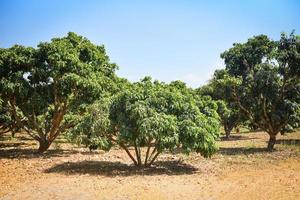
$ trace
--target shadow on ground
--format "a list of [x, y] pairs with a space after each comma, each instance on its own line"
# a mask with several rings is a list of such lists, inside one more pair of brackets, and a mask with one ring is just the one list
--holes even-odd
[[41, 158], [62, 157], [65, 157], [69, 155], [78, 153], [77, 151], [73, 150], [52, 150], [52, 149], [42, 154], [38, 153], [36, 149], [0, 149], [0, 160], [1, 158], [10, 159], [22, 159]]
[[[38, 150], [34, 148], [36, 141], [26, 135], [19, 133], [17, 133], [13, 139], [10, 134], [6, 134], [0, 135], [0, 160], [1, 158], [10, 159], [22, 159], [41, 158], [62, 157], [64, 157], [73, 154], [82, 153], [78, 151], [73, 149], [50, 149], [45, 152], [46, 153], [41, 154], [36, 151]], [[63, 143], [67, 142], [62, 139], [58, 138], [52, 145]], [[92, 152], [88, 152], [85, 154], [92, 154]]]
[[22, 146], [28, 146], [26, 143], [22, 142], [12, 142], [8, 143], [0, 143], [0, 148], [16, 148]]
[[244, 135], [232, 135], [228, 138], [225, 136], [220, 137], [220, 140], [223, 141], [235, 141], [242, 140], [246, 140], [259, 139], [255, 137], [251, 137]]
[[195, 173], [198, 169], [190, 165], [182, 163], [181, 161], [159, 161], [155, 163], [152, 167], [143, 169], [130, 165], [118, 162], [100, 161], [83, 161], [79, 162], [68, 162], [56, 165], [44, 171], [47, 173], [62, 173], [67, 175], [80, 174], [100, 175], [109, 176], [120, 176], [143, 175], [158, 175], [162, 174], [171, 175], [190, 174]]
[[300, 146], [300, 139], [280, 139], [276, 141], [276, 144], [289, 145], [291, 145]]
[[219, 153], [225, 155], [245, 155], [261, 153], [268, 152], [266, 148], [252, 148], [236, 147], [222, 147], [219, 149]]

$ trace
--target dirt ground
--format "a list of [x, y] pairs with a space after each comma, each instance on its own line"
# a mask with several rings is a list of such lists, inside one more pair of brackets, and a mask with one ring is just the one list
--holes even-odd
[[34, 153], [36, 143], [24, 135], [18, 134], [12, 140], [8, 134], [0, 136], [0, 199], [4, 200], [21, 199], [54, 199], [78, 200], [95, 199], [196, 199], [212, 200], [223, 199], [257, 199], [264, 200], [289, 199], [293, 200], [300, 199], [300, 132], [279, 136], [275, 152], [269, 153], [265, 151], [267, 135], [261, 132], [252, 133], [234, 134], [230, 140], [219, 140], [220, 151], [210, 159], [205, 159], [196, 154], [186, 155], [179, 153], [166, 153], [160, 156], [154, 167], [142, 171], [132, 166], [130, 160], [122, 150], [114, 149], [109, 152], [98, 151], [90, 152], [86, 149], [67, 144], [63, 139], [57, 140], [46, 154], [41, 156]]

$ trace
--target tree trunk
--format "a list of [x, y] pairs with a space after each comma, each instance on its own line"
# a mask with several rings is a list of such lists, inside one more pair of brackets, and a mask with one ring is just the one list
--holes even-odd
[[121, 143], [119, 143], [120, 147], [124, 149], [128, 155], [134, 163], [135, 167], [136, 166], [139, 164], [137, 162], [128, 149], [125, 144]]
[[276, 135], [278, 134], [270, 133], [272, 134], [269, 133], [270, 138], [269, 139], [267, 149], [269, 151], [273, 151], [274, 150], [274, 146], [276, 142]]
[[147, 145], [147, 149], [145, 158], [144, 165], [147, 166], [148, 159], [150, 151], [151, 145], [151, 139], [149, 139]]
[[140, 167], [141, 167], [142, 163], [141, 158], [141, 153], [140, 146], [136, 144], [138, 143], [135, 141], [134, 145], [137, 161], [137, 166]]
[[231, 131], [228, 129], [226, 129], [225, 132], [226, 138], [229, 139]]
[[157, 152], [152, 159], [147, 165], [144, 166], [146, 167], [150, 167], [154, 162], [160, 153], [158, 152]]
[[231, 132], [232, 129], [226, 124], [224, 126], [225, 135], [226, 139], [229, 139]]
[[13, 129], [11, 133], [13, 134], [11, 134], [14, 139], [16, 131]]
[[238, 127], [236, 127], [236, 134], [239, 134], [240, 132], [240, 128]]
[[53, 141], [50, 141], [45, 138], [40, 138], [42, 139], [38, 140], [39, 144], [38, 152], [41, 153], [45, 153], [43, 152], [47, 151], [50, 146], [52, 142]]

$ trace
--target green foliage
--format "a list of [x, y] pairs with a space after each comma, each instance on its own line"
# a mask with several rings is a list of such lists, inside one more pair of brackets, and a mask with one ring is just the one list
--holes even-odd
[[230, 77], [226, 70], [216, 70], [213, 78], [208, 84], [201, 87], [196, 90], [197, 94], [209, 96], [217, 102], [218, 107], [217, 111], [220, 117], [223, 126], [225, 131], [226, 137], [229, 137], [231, 132], [233, 128], [237, 126], [245, 120], [240, 117], [240, 111], [236, 103], [232, 101], [232, 87], [239, 84], [240, 80], [234, 77]]
[[103, 46], [99, 46], [95, 45], [85, 38], [74, 33], [68, 33], [67, 37], [51, 39], [51, 42], [41, 42], [36, 49], [16, 45], [7, 49], [1, 49], [0, 54], [0, 70], [1, 78], [0, 85], [1, 97], [10, 114], [12, 119], [31, 136], [40, 142], [40, 152], [45, 151], [56, 137], [62, 132], [74, 125], [74, 121], [84, 113], [86, 106], [105, 95], [107, 91], [114, 91], [115, 87], [113, 83], [116, 78], [114, 72], [118, 66], [111, 64]]
[[261, 35], [250, 39], [245, 44], [236, 44], [230, 49], [220, 56], [225, 59], [226, 69], [231, 77], [240, 80], [238, 84], [231, 85], [232, 91], [232, 97], [234, 101], [239, 107], [245, 116], [256, 126], [269, 133], [270, 139], [268, 146], [269, 150], [273, 149], [276, 139], [277, 133], [292, 129], [299, 126], [300, 116], [300, 43], [299, 37], [297, 37], [292, 32], [289, 37], [282, 33], [280, 41], [272, 41], [266, 36]]
[[80, 117], [76, 124], [73, 128], [69, 130], [67, 135], [69, 140], [78, 144], [83, 144], [86, 146], [95, 146], [100, 149], [108, 151], [112, 146], [112, 142], [108, 137], [107, 133], [111, 132], [110, 128], [111, 128], [109, 117], [109, 110], [111, 103], [110, 98], [105, 98], [100, 101], [98, 101], [88, 107], [84, 115]]
[[[100, 141], [99, 147], [106, 150], [110, 148], [113, 143], [119, 145], [126, 150], [133, 161], [136, 165], [142, 165], [141, 156], [141, 147], [146, 145], [147, 149], [144, 165], [151, 165], [161, 151], [168, 150], [172, 151], [179, 146], [187, 153], [195, 151], [206, 157], [210, 157], [217, 149], [215, 141], [219, 133], [219, 124], [216, 104], [209, 99], [200, 99], [197, 95], [195, 98], [184, 85], [176, 83], [167, 84], [156, 82], [152, 82], [148, 76], [140, 82], [135, 83], [129, 88], [123, 91], [104, 103], [93, 105], [92, 112], [80, 123], [76, 126], [72, 134], [74, 138], [81, 142], [86, 139], [92, 143], [99, 143], [94, 140]], [[134, 158], [128, 150], [129, 145], [135, 148], [136, 159]], [[150, 150], [153, 145], [151, 153]]]
[[[2, 127], [5, 133], [11, 131], [13, 135], [17, 131], [21, 128], [21, 120], [23, 116], [19, 109], [11, 105], [18, 103], [23, 103], [24, 98], [28, 92], [29, 83], [24, 79], [24, 75], [30, 70], [34, 54], [34, 48], [24, 47], [19, 45], [15, 45], [8, 49], [0, 49], [0, 87], [1, 109], [1, 114], [0, 118]], [[15, 98], [18, 97], [18, 99]], [[18, 118], [15, 117], [18, 116]]]

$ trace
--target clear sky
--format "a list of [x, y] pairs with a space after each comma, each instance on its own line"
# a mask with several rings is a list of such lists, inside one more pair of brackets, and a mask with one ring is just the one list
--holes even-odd
[[300, 31], [300, 1], [294, 0], [223, 0], [198, 1], [188, 0], [153, 0], [149, 1], [103, 0], [19, 0], [0, 0], [0, 47], [9, 47], [16, 43], [28, 46], [35, 46], [41, 41], [49, 41], [52, 37], [64, 36], [67, 32], [72, 31], [85, 36], [95, 43], [104, 44], [112, 61], [119, 65], [118, 75], [136, 81], [147, 75], [159, 80], [167, 82], [178, 79], [184, 81], [191, 87], [197, 87], [207, 82], [211, 77], [215, 69], [224, 67], [219, 53], [231, 47], [234, 42], [245, 42], [249, 37], [259, 34], [265, 34], [274, 39], [278, 39], [281, 32], [290, 32], [294, 29], [298, 35]]

